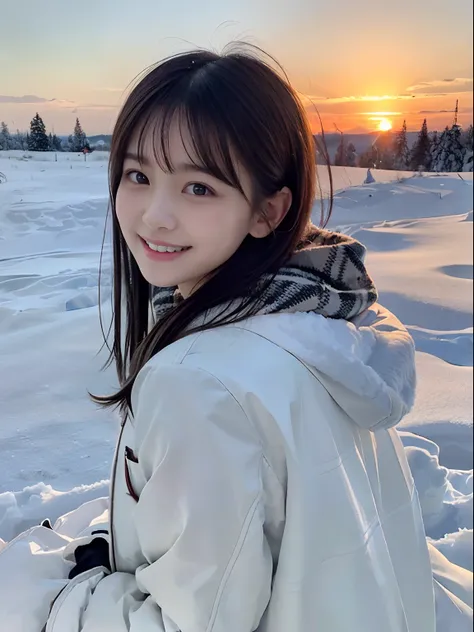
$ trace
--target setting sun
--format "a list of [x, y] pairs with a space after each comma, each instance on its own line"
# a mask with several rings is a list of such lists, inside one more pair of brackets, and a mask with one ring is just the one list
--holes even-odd
[[386, 132], [391, 130], [392, 128], [392, 124], [390, 120], [386, 118], [382, 118], [379, 122], [379, 128], [378, 126], [379, 131]]

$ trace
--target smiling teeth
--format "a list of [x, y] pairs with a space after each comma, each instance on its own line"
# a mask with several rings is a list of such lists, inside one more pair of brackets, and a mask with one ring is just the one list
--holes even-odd
[[166, 252], [172, 253], [175, 252], [179, 252], [187, 249], [184, 247], [172, 247], [157, 245], [153, 244], [149, 242], [146, 242], [149, 248], [154, 251], [163, 253]]

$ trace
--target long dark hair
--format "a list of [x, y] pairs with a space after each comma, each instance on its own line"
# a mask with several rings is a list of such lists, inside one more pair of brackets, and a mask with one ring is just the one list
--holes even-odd
[[[150, 358], [165, 347], [188, 333], [241, 320], [258, 312], [262, 292], [279, 269], [304, 240], [310, 221], [316, 186], [315, 146], [305, 109], [283, 71], [281, 75], [261, 58], [261, 48], [245, 46], [219, 55], [202, 49], [170, 57], [147, 70], [129, 95], [120, 113], [113, 133], [109, 167], [110, 206], [112, 217], [114, 279], [113, 284], [113, 340], [108, 364], [115, 362], [120, 386], [116, 393], [105, 397], [93, 396], [94, 401], [106, 406], [120, 406], [123, 411], [131, 408], [132, 387], [139, 372]], [[189, 130], [195, 155], [216, 177], [244, 193], [235, 168], [236, 158], [252, 179], [252, 206], [257, 212], [264, 199], [286, 186], [292, 191], [292, 204], [283, 221], [268, 237], [259, 239], [248, 236], [238, 250], [202, 285], [151, 327], [150, 320], [152, 288], [142, 275], [122, 235], [116, 216], [116, 195], [122, 176], [124, 157], [132, 137], [138, 133], [138, 154], [142, 153], [145, 140], [153, 137], [155, 157], [164, 170], [173, 171], [168, 146], [170, 123], [177, 117]], [[190, 327], [196, 318], [209, 309], [230, 304], [234, 306], [199, 327]], [[322, 211], [322, 225], [328, 223]]]

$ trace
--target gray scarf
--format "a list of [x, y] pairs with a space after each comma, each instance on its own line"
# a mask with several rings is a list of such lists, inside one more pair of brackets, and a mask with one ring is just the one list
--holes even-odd
[[[275, 276], [261, 278], [265, 288], [261, 297], [261, 307], [257, 314], [268, 314], [280, 312], [314, 312], [329, 318], [349, 320], [361, 314], [377, 300], [376, 288], [365, 267], [364, 262], [366, 250], [363, 245], [351, 237], [312, 226], [308, 236], [291, 258], [286, 266], [282, 267]], [[170, 288], [154, 288], [152, 300], [155, 317], [157, 321], [178, 303], [179, 297], [175, 287]]]

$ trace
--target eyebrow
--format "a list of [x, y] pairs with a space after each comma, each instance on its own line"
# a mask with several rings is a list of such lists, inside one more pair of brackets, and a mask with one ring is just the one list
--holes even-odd
[[[207, 167], [195, 164], [191, 162], [185, 162], [176, 164], [173, 170], [174, 173], [200, 173], [211, 176], [215, 178], [216, 177]], [[151, 163], [145, 156], [140, 156], [133, 152], [126, 152], [124, 159], [134, 161], [149, 167]]]

